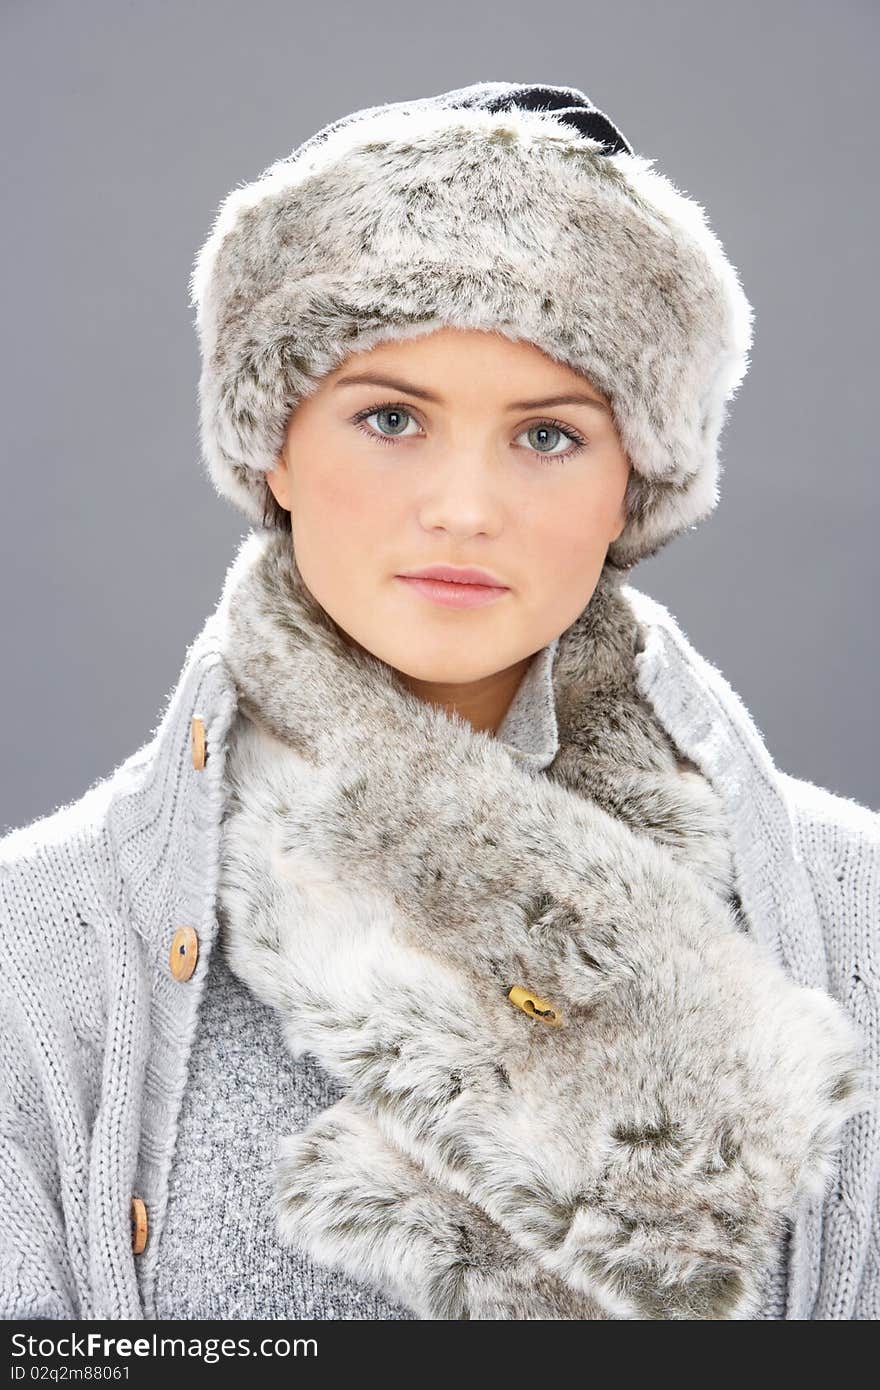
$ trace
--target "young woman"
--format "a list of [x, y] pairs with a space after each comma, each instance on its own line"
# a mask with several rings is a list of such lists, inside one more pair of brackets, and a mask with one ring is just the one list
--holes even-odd
[[880, 1310], [878, 1251], [877, 995], [872, 974], [880, 887], [880, 816], [777, 769], [743, 703], [662, 606], [626, 582], [633, 565], [713, 510], [724, 410], [746, 372], [753, 314], [703, 211], [643, 160], [579, 90], [488, 82], [426, 99], [352, 113], [228, 196], [195, 265], [203, 455], [214, 484], [253, 521], [150, 741], [78, 801], [4, 838], [0, 879], [4, 1066], [0, 1099], [0, 1311], [5, 1318], [875, 1318]]

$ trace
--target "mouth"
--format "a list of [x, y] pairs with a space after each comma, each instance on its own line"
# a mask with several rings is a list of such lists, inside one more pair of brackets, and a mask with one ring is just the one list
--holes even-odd
[[469, 608], [483, 606], [497, 601], [510, 593], [510, 589], [497, 583], [480, 583], [473, 580], [452, 580], [420, 575], [401, 575], [396, 576], [398, 581], [429, 601], [448, 607], [459, 608]]

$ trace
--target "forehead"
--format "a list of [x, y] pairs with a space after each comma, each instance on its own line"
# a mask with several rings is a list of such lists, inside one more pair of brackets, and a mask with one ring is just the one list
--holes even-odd
[[607, 398], [585, 375], [550, 356], [532, 341], [493, 330], [465, 329], [442, 325], [408, 338], [390, 337], [365, 350], [349, 353], [321, 383], [326, 391], [352, 383], [367, 385], [389, 380], [423, 388], [424, 398], [441, 403], [448, 397], [461, 396], [477, 384], [484, 395], [503, 401], [516, 392], [534, 395], [544, 391], [569, 391], [607, 404]]

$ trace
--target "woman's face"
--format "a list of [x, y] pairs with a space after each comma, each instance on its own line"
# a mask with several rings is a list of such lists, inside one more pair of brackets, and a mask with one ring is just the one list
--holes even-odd
[[[394, 340], [348, 357], [291, 414], [282, 453], [267, 481], [280, 505], [290, 511], [295, 560], [309, 590], [349, 638], [400, 672], [417, 693], [457, 707], [480, 728], [496, 728], [532, 656], [570, 625], [589, 602], [611, 543], [625, 524], [624, 499], [630, 468], [605, 397], [577, 372], [552, 360], [533, 344], [491, 332], [445, 328], [408, 341]], [[506, 586], [497, 599], [481, 606], [455, 607], [434, 601], [399, 575], [434, 564], [480, 567]]]

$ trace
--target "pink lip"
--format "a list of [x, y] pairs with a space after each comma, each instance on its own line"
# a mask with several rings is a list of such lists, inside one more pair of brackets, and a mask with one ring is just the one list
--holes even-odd
[[508, 587], [490, 573], [481, 569], [470, 567], [460, 567], [443, 564], [436, 564], [404, 573], [398, 576], [402, 578], [417, 578], [447, 581], [462, 584], [470, 584], [504, 589]]
[[397, 575], [399, 580], [434, 602], [456, 608], [469, 608], [486, 605], [500, 598], [510, 591], [505, 587], [472, 582], [452, 582], [447, 580], [406, 575]]

